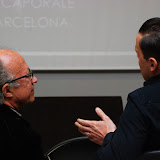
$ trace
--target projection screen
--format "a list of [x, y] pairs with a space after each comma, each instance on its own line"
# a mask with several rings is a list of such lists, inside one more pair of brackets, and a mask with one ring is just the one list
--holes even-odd
[[138, 30], [144, 21], [150, 18], [160, 16], [160, 0], [77, 0], [0, 0], [0, 48], [8, 48], [18, 52], [25, 58], [31, 69], [36, 70], [132, 70], [139, 69], [136, 54], [134, 50], [136, 37]]

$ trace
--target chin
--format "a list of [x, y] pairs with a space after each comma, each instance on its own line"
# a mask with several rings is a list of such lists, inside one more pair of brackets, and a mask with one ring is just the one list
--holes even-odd
[[34, 96], [32, 97], [28, 100], [28, 103], [33, 103], [35, 101], [35, 97]]

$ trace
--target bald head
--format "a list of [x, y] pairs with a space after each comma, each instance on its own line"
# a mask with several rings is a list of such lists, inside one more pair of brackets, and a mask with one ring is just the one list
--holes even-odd
[[34, 83], [37, 83], [38, 79], [34, 76], [33, 75], [23, 57], [19, 54], [18, 53], [11, 50], [5, 49], [0, 49], [0, 82], [1, 86], [0, 99], [0, 103], [3, 103], [17, 110], [19, 110], [19, 107], [24, 104], [28, 103], [32, 103], [35, 99], [34, 94]]
[[18, 72], [18, 71], [23, 63], [26, 63], [22, 56], [16, 52], [8, 49], [0, 49], [0, 60], [2, 64], [8, 72], [14, 74], [14, 71]]
[[[0, 84], [2, 88], [2, 85], [4, 89], [3, 83], [4, 85], [6, 82], [18, 77], [20, 77], [20, 75], [24, 75], [23, 71], [24, 72], [27, 72], [28, 70], [28, 66], [25, 61], [23, 57], [21, 55], [14, 51], [7, 49], [0, 49]], [[3, 103], [4, 99], [4, 95], [3, 90], [1, 87], [0, 96], [0, 103]], [[16, 86], [18, 83], [15, 82], [13, 85], [14, 86]], [[7, 84], [11, 86], [13, 84]]]

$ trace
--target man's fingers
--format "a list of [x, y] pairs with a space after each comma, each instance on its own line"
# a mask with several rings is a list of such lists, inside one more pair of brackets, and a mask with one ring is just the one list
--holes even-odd
[[94, 138], [93, 137], [92, 131], [91, 128], [83, 126], [77, 122], [75, 122], [75, 124], [78, 128], [79, 132], [80, 132], [84, 135], [88, 137], [90, 139]]
[[102, 111], [103, 110], [98, 107], [97, 106], [95, 110], [97, 114], [102, 120], [105, 120], [106, 117], [109, 117]]
[[91, 121], [92, 120], [86, 120], [78, 118], [77, 121], [78, 123], [84, 126], [89, 127], [90, 127]]
[[75, 124], [78, 128], [79, 131], [84, 134], [84, 132], [90, 132], [90, 128], [84, 126], [77, 122], [75, 122]]
[[82, 125], [78, 122], [75, 122], [75, 125], [78, 127], [79, 131], [84, 132], [90, 132], [90, 128]]

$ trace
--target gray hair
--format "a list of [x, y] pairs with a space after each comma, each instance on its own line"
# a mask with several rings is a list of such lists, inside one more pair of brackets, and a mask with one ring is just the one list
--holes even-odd
[[[2, 104], [4, 100], [5, 97], [4, 96], [2, 90], [3, 84], [7, 82], [8, 81], [12, 80], [14, 77], [12, 73], [8, 72], [5, 66], [4, 66], [2, 61], [0, 59], [0, 104]], [[9, 84], [11, 85], [9, 86], [13, 87], [17, 87], [20, 85], [16, 82], [14, 82]]]

